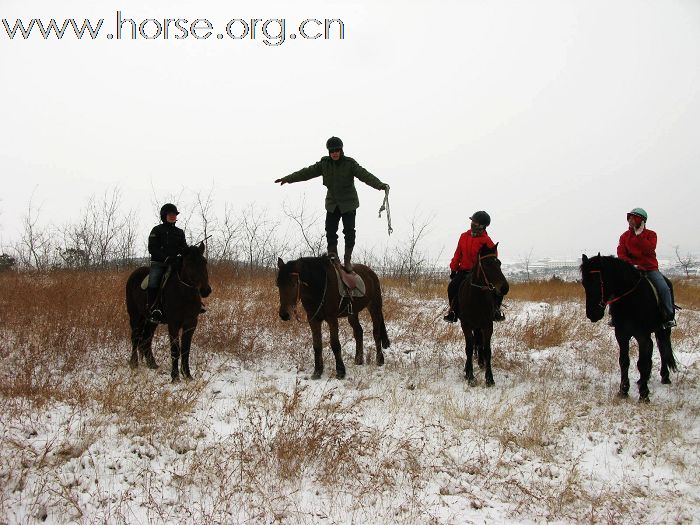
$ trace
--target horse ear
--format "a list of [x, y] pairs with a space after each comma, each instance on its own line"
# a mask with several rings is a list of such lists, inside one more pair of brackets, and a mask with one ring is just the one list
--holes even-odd
[[278, 262], [277, 260], [278, 267], [280, 270], [283, 269], [285, 263], [284, 262], [281, 258], [282, 257], [278, 257]]
[[584, 264], [587, 260], [588, 262], [588, 257], [584, 254], [582, 254], [582, 262], [584, 262]]
[[600, 257], [601, 257], [601, 255], [599, 251], [597, 256]]
[[495, 248], [497, 248], [499, 244], [499, 242], [496, 242], [495, 244]]
[[205, 249], [204, 243], [202, 240], [198, 246], [198, 248], [201, 254], [203, 254]]

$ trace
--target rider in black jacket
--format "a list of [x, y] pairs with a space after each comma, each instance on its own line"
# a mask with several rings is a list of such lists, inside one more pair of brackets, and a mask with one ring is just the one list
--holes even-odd
[[155, 323], [162, 321], [162, 311], [155, 306], [162, 278], [168, 266], [173, 263], [176, 257], [183, 254], [187, 246], [184, 230], [180, 229], [175, 225], [179, 212], [174, 204], [168, 202], [160, 209], [160, 216], [162, 223], [154, 227], [149, 235], [148, 248], [151, 258], [147, 295], [151, 321]]

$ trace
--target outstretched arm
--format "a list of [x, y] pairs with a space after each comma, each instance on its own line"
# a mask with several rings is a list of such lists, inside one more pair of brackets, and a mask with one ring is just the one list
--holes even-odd
[[274, 182], [283, 185], [286, 183], [293, 183], [308, 180], [322, 175], [321, 161], [284, 177], [275, 180]]
[[384, 190], [389, 188], [388, 184], [384, 183], [375, 176], [368, 171], [357, 163], [355, 163], [353, 170], [353, 175], [360, 180], [366, 184], [376, 189], [380, 190]]

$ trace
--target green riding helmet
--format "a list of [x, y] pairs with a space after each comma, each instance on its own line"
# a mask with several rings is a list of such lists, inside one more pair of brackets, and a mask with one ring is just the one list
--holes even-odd
[[637, 216], [641, 218], [646, 222], [648, 217], [647, 213], [644, 209], [637, 207], [628, 212], [627, 216], [633, 215]]

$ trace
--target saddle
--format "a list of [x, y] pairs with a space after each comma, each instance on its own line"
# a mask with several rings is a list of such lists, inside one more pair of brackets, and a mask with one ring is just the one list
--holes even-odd
[[338, 288], [341, 298], [350, 297], [364, 297], [366, 292], [366, 286], [362, 278], [356, 273], [348, 273], [343, 267], [337, 259], [332, 259], [333, 267], [337, 276]]

